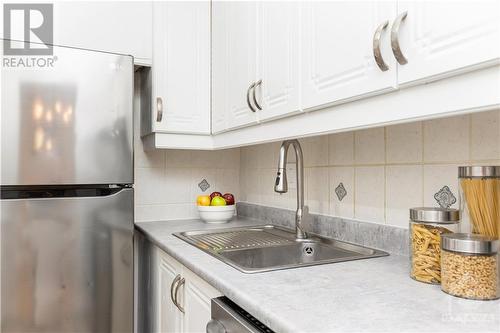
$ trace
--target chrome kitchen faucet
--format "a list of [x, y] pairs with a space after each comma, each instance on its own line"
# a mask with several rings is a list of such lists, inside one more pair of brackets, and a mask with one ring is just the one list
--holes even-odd
[[308, 212], [308, 208], [304, 206], [304, 177], [303, 156], [301, 147], [299, 141], [295, 139], [291, 140], [284, 140], [280, 148], [278, 167], [274, 190], [279, 193], [285, 193], [288, 191], [288, 187], [286, 170], [288, 149], [290, 145], [294, 148], [296, 159], [296, 174], [297, 180], [296, 184], [297, 190], [297, 207], [295, 220], [296, 224], [296, 239], [299, 240], [307, 239], [307, 233], [304, 231], [302, 223]]

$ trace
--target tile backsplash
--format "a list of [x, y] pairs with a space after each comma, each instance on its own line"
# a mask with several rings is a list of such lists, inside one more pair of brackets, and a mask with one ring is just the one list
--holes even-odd
[[[306, 203], [314, 213], [402, 227], [408, 227], [408, 208], [418, 206], [444, 206], [459, 207], [457, 169], [458, 165], [500, 165], [500, 110], [425, 121], [301, 139], [305, 166], [305, 189]], [[240, 200], [251, 203], [295, 210], [295, 186], [291, 186], [288, 193], [280, 195], [273, 191], [273, 186], [280, 142], [241, 148], [240, 179]], [[288, 155], [292, 160], [289, 165], [294, 168], [292, 152]]]
[[[500, 165], [500, 110], [492, 111], [419, 122], [299, 139], [303, 148], [305, 169], [305, 200], [312, 213], [402, 227], [406, 228], [408, 223], [408, 208], [419, 206], [444, 206], [459, 207], [457, 169], [458, 165]], [[135, 103], [135, 213], [137, 221], [144, 221], [197, 218], [196, 196], [214, 191], [229, 192], [235, 194], [237, 201], [294, 210], [296, 203], [295, 164], [293, 152], [290, 150], [288, 168], [289, 192], [282, 195], [273, 191], [280, 142], [216, 151], [160, 150], [145, 152], [139, 134], [139, 97], [137, 84]]]
[[213, 191], [230, 192], [239, 198], [240, 149], [233, 149], [214, 151], [162, 150], [144, 151], [142, 142], [139, 135], [139, 88], [137, 81], [134, 105], [135, 123], [134, 133], [135, 157], [135, 221], [147, 221], [198, 218], [196, 207], [196, 197], [201, 194], [209, 194]]

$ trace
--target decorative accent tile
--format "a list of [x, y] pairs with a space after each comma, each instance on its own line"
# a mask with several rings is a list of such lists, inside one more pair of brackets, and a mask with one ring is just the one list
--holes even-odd
[[[352, 167], [340, 166], [342, 167], [333, 167], [329, 168], [329, 185], [328, 187], [332, 189], [329, 196], [330, 208], [330, 215], [346, 218], [354, 218], [354, 168]], [[340, 201], [335, 190], [341, 182], [348, 195], [347, 195]]]
[[335, 188], [335, 192], [340, 202], [347, 194], [347, 192], [342, 182]]
[[198, 185], [198, 186], [204, 193], [210, 186], [210, 185], [207, 181], [206, 179], [203, 179]]
[[457, 199], [456, 198], [448, 186], [445, 186], [439, 190], [434, 196], [435, 199], [442, 208], [448, 208], [455, 203], [456, 203]]

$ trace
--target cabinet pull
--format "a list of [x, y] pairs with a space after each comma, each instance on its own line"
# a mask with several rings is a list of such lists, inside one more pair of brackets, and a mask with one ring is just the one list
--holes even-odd
[[252, 105], [251, 106], [250, 97], [250, 93], [251, 89], [255, 87], [255, 83], [256, 82], [252, 83], [249, 87], [247, 91], [247, 103], [252, 112], [256, 112], [256, 111]]
[[256, 97], [256, 90], [258, 86], [262, 84], [262, 80], [260, 80], [256, 82], [253, 89], [253, 100], [256, 107], [260, 110], [262, 110], [262, 108], [259, 104]]
[[391, 31], [391, 47], [394, 55], [399, 64], [404, 65], [408, 62], [406, 58], [403, 54], [400, 47], [399, 40], [399, 29], [402, 22], [402, 21], [406, 19], [407, 15], [407, 11], [406, 11], [402, 13], [395, 19]]
[[177, 297], [178, 293], [178, 289], [185, 283], [185, 279], [183, 278], [181, 279], [180, 279], [175, 288], [174, 295], [175, 302], [174, 303], [177, 307], [182, 313], [185, 313], [184, 309], [178, 302]]
[[375, 60], [377, 64], [381, 71], [386, 71], [390, 68], [388, 66], [383, 59], [380, 48], [380, 42], [382, 33], [387, 27], [389, 22], [388, 20], [379, 25], [374, 34], [373, 39], [373, 52]]
[[174, 295], [174, 285], [181, 279], [181, 275], [179, 274], [178, 273], [172, 282], [170, 290], [170, 295], [172, 303], [177, 306], [176, 303], [176, 301]]
[[162, 121], [163, 111], [163, 106], [162, 99], [161, 97], [157, 97], [156, 100], [156, 105], [157, 113], [156, 120], [157, 122], [161, 122]]

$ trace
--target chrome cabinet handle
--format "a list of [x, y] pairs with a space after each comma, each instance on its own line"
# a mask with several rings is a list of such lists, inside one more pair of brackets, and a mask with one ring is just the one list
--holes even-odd
[[256, 82], [253, 89], [253, 100], [256, 107], [260, 110], [262, 110], [262, 108], [259, 104], [256, 97], [256, 92], [255, 92], [257, 87], [262, 84], [262, 80], [260, 80]]
[[380, 42], [383, 30], [384, 31], [387, 27], [389, 22], [388, 20], [379, 25], [374, 34], [373, 39], [373, 52], [375, 60], [377, 64], [381, 71], [386, 71], [390, 68], [388, 66], [383, 59], [381, 52], [380, 46]]
[[172, 303], [177, 306], [176, 304], [176, 300], [173, 293], [175, 284], [181, 279], [181, 275], [179, 274], [178, 273], [172, 282], [170, 289], [170, 295]]
[[163, 111], [163, 106], [162, 99], [161, 97], [157, 97], [156, 100], [156, 105], [157, 113], [156, 120], [157, 122], [161, 122], [162, 121]]
[[184, 285], [185, 281], [184, 277], [183, 279], [182, 277], [177, 284], [175, 288], [174, 295], [175, 302], [174, 303], [177, 307], [182, 313], [185, 313], [184, 308], [179, 304], [177, 299], [178, 291], [179, 287], [183, 285]]
[[408, 62], [406, 58], [403, 54], [400, 47], [399, 40], [399, 29], [402, 22], [402, 21], [406, 19], [407, 15], [407, 11], [406, 11], [402, 13], [395, 19], [391, 31], [391, 47], [394, 55], [399, 64], [404, 65]]
[[256, 112], [256, 111], [252, 105], [251, 106], [250, 97], [250, 93], [251, 89], [255, 87], [255, 83], [256, 82], [252, 83], [249, 87], [247, 91], [247, 103], [249, 108], [250, 108], [252, 112]]

